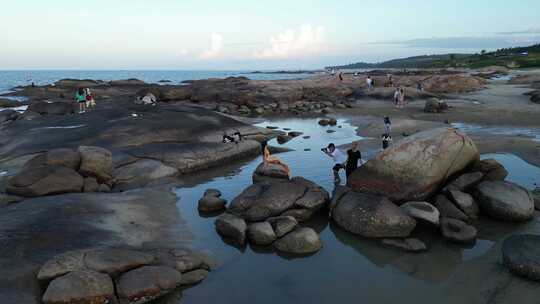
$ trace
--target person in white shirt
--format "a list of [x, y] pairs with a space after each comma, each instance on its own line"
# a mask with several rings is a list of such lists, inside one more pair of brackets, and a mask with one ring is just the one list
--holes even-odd
[[340, 182], [339, 171], [343, 169], [345, 169], [345, 164], [347, 160], [347, 158], [345, 154], [338, 149], [337, 149], [333, 143], [329, 143], [328, 147], [322, 149], [323, 152], [329, 156], [334, 160], [334, 167], [332, 168], [334, 175], [334, 180], [337, 184], [338, 183]]
[[373, 89], [372, 88], [372, 81], [371, 76], [367, 76], [366, 83], [369, 90]]

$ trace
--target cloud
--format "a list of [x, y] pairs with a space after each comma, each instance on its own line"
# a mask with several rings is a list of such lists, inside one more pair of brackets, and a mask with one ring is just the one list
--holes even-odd
[[220, 55], [223, 48], [223, 39], [222, 35], [214, 33], [212, 33], [211, 36], [211, 45], [209, 49], [200, 54], [199, 58], [204, 60], [211, 59], [218, 57]]
[[496, 34], [503, 35], [521, 35], [536, 34], [540, 34], [540, 27], [535, 27], [537, 28], [532, 28], [525, 30], [519, 31], [501, 32], [500, 32]]
[[266, 59], [287, 58], [318, 54], [323, 49], [325, 38], [325, 31], [324, 27], [320, 26], [315, 27], [308, 24], [300, 26], [298, 29], [288, 29], [269, 38], [269, 47], [255, 52], [254, 57], [258, 59]]

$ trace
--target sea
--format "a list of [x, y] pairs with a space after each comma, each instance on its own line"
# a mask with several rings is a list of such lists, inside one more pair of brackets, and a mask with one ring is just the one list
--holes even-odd
[[196, 80], [212, 78], [224, 78], [234, 76], [236, 77], [241, 76], [254, 80], [300, 79], [313, 76], [315, 74], [308, 72], [290, 72], [292, 73], [269, 71], [219, 71], [187, 70], [23, 70], [14, 71], [6, 70], [0, 70], [0, 94], [7, 93], [17, 86], [29, 85], [33, 82], [37, 85], [44, 85], [51, 84], [61, 79], [68, 78], [76, 79], [109, 80], [116, 80], [134, 78], [142, 80], [149, 83], [157, 83], [162, 80], [168, 80], [167, 84], [177, 84], [187, 80]]

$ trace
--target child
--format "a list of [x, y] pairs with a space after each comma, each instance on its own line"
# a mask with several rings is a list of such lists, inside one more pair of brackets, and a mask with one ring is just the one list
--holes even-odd
[[334, 174], [334, 179], [335, 183], [339, 183], [340, 181], [339, 172], [341, 169], [345, 169], [345, 164], [347, 160], [345, 156], [340, 150], [336, 149], [335, 145], [332, 143], [330, 143], [327, 148], [320, 149], [324, 152], [324, 153], [331, 157], [334, 161], [334, 165], [332, 169]]
[[86, 102], [86, 106], [87, 108], [96, 106], [95, 105], [95, 101], [92, 94], [91, 93], [89, 88], [86, 88], [85, 90], [86, 98], [85, 96]]
[[75, 100], [79, 105], [79, 114], [85, 113], [86, 109], [86, 100], [85, 91], [83, 88], [79, 88], [76, 92], [75, 96]]
[[383, 150], [387, 149], [390, 145], [392, 141], [390, 134], [386, 134], [386, 133], [382, 135], [382, 144]]

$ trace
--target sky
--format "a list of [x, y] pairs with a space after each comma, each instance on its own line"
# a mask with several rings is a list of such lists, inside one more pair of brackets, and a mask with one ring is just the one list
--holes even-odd
[[197, 70], [316, 69], [326, 66], [360, 62], [375, 62], [407, 56], [442, 53], [475, 52], [513, 46], [523, 46], [540, 42], [540, 0], [509, 1], [505, 0], [332, 0], [275, 0], [271, 1], [261, 0], [78, 0], [2, 0], [0, 12], [0, 70], [27, 69], [173, 69]]

